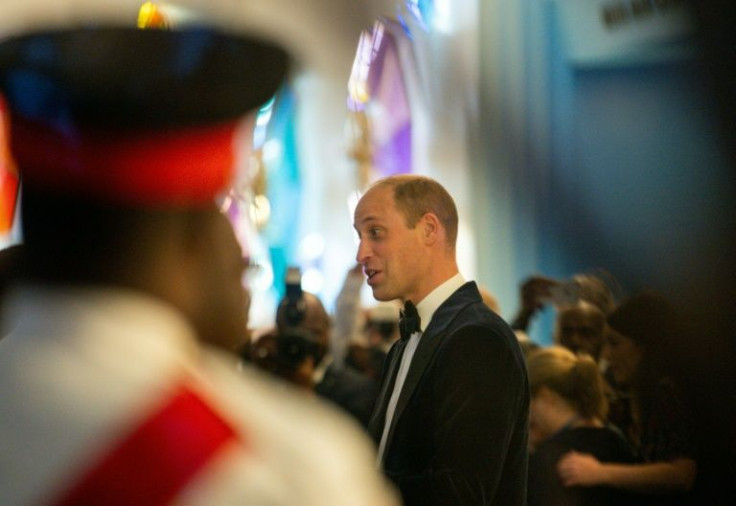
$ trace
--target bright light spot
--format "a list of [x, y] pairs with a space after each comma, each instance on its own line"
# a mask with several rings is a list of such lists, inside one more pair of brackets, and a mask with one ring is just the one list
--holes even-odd
[[253, 202], [250, 206], [250, 211], [251, 221], [255, 224], [257, 228], [261, 228], [267, 224], [270, 218], [271, 211], [269, 199], [264, 195], [256, 195]]
[[317, 233], [312, 233], [304, 237], [299, 244], [299, 254], [303, 264], [318, 259], [324, 253], [325, 245], [324, 237]]
[[265, 127], [269, 122], [271, 118], [275, 101], [275, 97], [273, 97], [265, 104], [260, 108], [258, 112], [256, 121], [256, 125], [260, 127]]
[[363, 31], [360, 37], [358, 47], [348, 83], [349, 98], [357, 105], [353, 110], [358, 110], [370, 99], [367, 81], [368, 75], [372, 58], [372, 35], [366, 31]]
[[317, 294], [321, 292], [323, 288], [324, 284], [324, 276], [318, 269], [314, 268], [309, 268], [302, 276], [302, 286], [303, 290], [308, 292]]
[[372, 59], [374, 59], [378, 51], [381, 46], [384, 35], [385, 27], [384, 23], [380, 21], [376, 21], [374, 25], [372, 36]]
[[272, 116], [274, 103], [275, 103], [275, 96], [270, 101], [263, 106], [257, 113], [253, 130], [253, 146], [256, 150], [261, 147], [265, 141], [267, 132], [267, 127]]
[[455, 21], [453, 18], [452, 5], [451, 0], [435, 0], [434, 7], [433, 26], [438, 32], [446, 34], [452, 34], [455, 30]]
[[230, 209], [234, 204], [234, 199], [229, 195], [224, 195], [222, 196], [221, 197], [221, 202], [219, 206], [219, 211], [224, 214], [227, 214]]
[[283, 150], [283, 147], [281, 141], [277, 139], [269, 139], [263, 146], [263, 157], [264, 161], [268, 161], [272, 162], [277, 160], [281, 158]]
[[368, 104], [367, 105], [366, 109], [371, 118], [377, 123], [385, 120], [383, 119], [387, 114], [384, 105], [375, 101]]
[[265, 263], [260, 263], [254, 268], [250, 278], [252, 287], [254, 292], [264, 292], [270, 289], [274, 283], [274, 272], [271, 264], [264, 262]]
[[169, 23], [162, 9], [156, 4], [149, 1], [142, 4], [139, 11], [137, 23], [137, 27], [141, 29], [166, 29]]

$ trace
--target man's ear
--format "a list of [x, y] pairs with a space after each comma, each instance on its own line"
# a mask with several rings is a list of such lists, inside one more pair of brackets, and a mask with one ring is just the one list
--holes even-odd
[[420, 222], [422, 229], [423, 237], [427, 245], [432, 245], [438, 242], [442, 238], [444, 230], [441, 223], [438, 218], [434, 213], [425, 213]]

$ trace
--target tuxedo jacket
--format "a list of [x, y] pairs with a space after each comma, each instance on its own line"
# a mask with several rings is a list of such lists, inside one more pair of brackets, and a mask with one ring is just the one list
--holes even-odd
[[[489, 505], [517, 506], [526, 504], [526, 494], [529, 391], [525, 362], [514, 333], [500, 317], [485, 306], [475, 283], [468, 282], [451, 295], [436, 311], [421, 337], [396, 407], [383, 456], [383, 470], [399, 489], [406, 506], [452, 505], [456, 506]], [[383, 371], [379, 396], [369, 426], [369, 432], [376, 442], [380, 441], [385, 421], [386, 407], [392, 392], [403, 346], [398, 341], [390, 351]]]

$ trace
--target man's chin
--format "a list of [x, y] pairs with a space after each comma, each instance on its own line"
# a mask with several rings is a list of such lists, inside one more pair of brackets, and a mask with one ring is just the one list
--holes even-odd
[[387, 293], [379, 288], [381, 287], [373, 286], [372, 289], [373, 296], [375, 300], [381, 302], [385, 302], [393, 300], [396, 297], [392, 297], [386, 294]]

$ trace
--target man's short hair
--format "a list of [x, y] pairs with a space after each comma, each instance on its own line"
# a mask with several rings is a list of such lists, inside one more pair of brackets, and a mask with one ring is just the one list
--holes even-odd
[[413, 228], [426, 213], [432, 213], [436, 215], [446, 231], [448, 246], [454, 250], [456, 244], [458, 227], [458, 215], [456, 206], [452, 197], [446, 189], [436, 181], [428, 177], [417, 175], [396, 175], [379, 180], [374, 184], [373, 188], [386, 186], [392, 188], [396, 207], [405, 215], [407, 227]]

